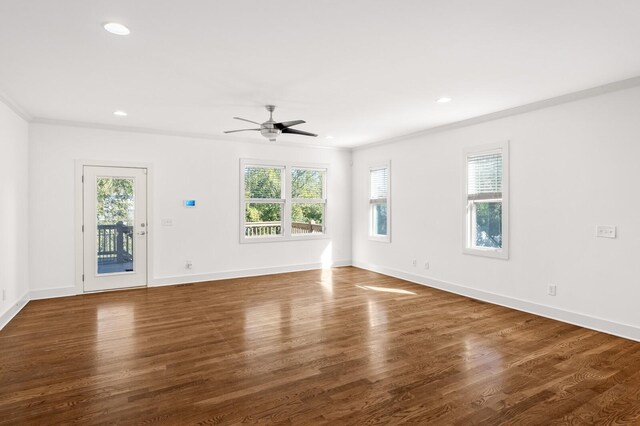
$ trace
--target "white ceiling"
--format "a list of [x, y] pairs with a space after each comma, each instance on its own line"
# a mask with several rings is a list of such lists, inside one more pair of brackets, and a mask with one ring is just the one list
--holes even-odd
[[[321, 134], [317, 139], [287, 135], [278, 140], [350, 147], [401, 135], [640, 75], [640, 2], [628, 0], [320, 0], [312, 1], [290, 0], [133, 0], [0, 0], [0, 90], [34, 118], [134, 127], [223, 137], [222, 130], [245, 128], [233, 115], [263, 122], [268, 116], [262, 105], [272, 102], [279, 106], [274, 117], [280, 121], [302, 119], [308, 122], [296, 128]], [[102, 29], [103, 22], [116, 21], [131, 27], [131, 36], [113, 36]], [[246, 138], [263, 139], [257, 133], [223, 136], [229, 139]], [[440, 95], [454, 98], [447, 105], [434, 102]], [[120, 108], [130, 114], [124, 119], [111, 115]]]

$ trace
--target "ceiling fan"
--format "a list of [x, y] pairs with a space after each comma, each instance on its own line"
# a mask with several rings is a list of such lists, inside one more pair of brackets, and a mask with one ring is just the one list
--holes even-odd
[[273, 111], [277, 108], [273, 105], [266, 105], [265, 107], [270, 114], [270, 119], [262, 123], [260, 123], [242, 118], [238, 117], [232, 117], [235, 119], [252, 123], [260, 126], [259, 128], [245, 129], [226, 131], [223, 133], [230, 133], [246, 131], [260, 131], [263, 136], [269, 139], [269, 141], [275, 142], [277, 137], [282, 133], [294, 134], [308, 136], [317, 137], [317, 134], [306, 132], [290, 128], [292, 127], [306, 122], [303, 120], [298, 120], [283, 122], [276, 122], [273, 118]]

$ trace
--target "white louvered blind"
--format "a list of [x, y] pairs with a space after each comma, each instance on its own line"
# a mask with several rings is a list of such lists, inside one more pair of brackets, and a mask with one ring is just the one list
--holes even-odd
[[389, 172], [388, 168], [381, 168], [379, 169], [372, 169], [370, 172], [370, 199], [373, 200], [380, 199], [384, 199], [388, 198], [389, 192]]
[[491, 152], [493, 153], [474, 154], [467, 156], [467, 200], [479, 200], [498, 199], [502, 198], [502, 189], [503, 161], [502, 152]]

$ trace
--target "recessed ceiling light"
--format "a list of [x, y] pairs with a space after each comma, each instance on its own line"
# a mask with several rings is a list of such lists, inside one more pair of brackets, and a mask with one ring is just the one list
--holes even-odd
[[113, 112], [114, 115], [122, 117], [126, 117], [128, 115], [127, 112], [120, 110]]
[[113, 34], [118, 35], [122, 35], [122, 36], [131, 34], [130, 33], [130, 32], [129, 28], [128, 28], [122, 24], [113, 22], [108, 22], [110, 23], [105, 23], [103, 26], [105, 30]]
[[452, 99], [448, 97], [441, 97], [436, 100], [439, 103], [447, 103], [451, 101]]
[[324, 138], [329, 139], [334, 139], [334, 136], [330, 135], [328, 135]]

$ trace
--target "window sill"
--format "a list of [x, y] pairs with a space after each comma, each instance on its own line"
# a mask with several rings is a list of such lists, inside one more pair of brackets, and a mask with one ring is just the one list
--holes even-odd
[[379, 242], [384, 243], [390, 243], [390, 236], [375, 236], [369, 235], [368, 239], [371, 241]]
[[300, 235], [287, 237], [283, 236], [277, 237], [259, 237], [249, 238], [241, 237], [240, 242], [241, 244], [245, 244], [283, 242], [300, 241], [315, 240], [330, 239], [330, 235], [326, 233], [320, 234], [314, 234]]
[[463, 248], [463, 253], [465, 254], [484, 257], [496, 258], [506, 260], [509, 258], [508, 252], [504, 249], [494, 249], [486, 248], [488, 249], [476, 248]]

